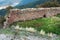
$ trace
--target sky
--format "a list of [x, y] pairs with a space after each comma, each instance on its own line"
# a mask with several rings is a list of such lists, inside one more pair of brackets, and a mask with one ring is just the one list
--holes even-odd
[[0, 6], [3, 6], [10, 5], [14, 6], [21, 2], [23, 0], [0, 0]]
[[19, 2], [20, 4], [22, 0], [0, 0], [0, 9], [4, 9], [9, 6], [12, 6], [13, 7], [19, 4]]
[[0, 9], [6, 8], [8, 6], [12, 6], [13, 7], [17, 5], [22, 5], [26, 4], [30, 2], [37, 1], [35, 0], [0, 0]]
[[24, 4], [35, 1], [37, 0], [0, 0], [0, 6], [4, 6], [9, 5], [16, 6], [16, 5], [21, 3]]

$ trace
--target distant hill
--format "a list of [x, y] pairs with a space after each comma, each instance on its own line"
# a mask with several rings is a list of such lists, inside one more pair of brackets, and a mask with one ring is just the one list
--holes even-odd
[[19, 8], [32, 8], [36, 7], [36, 5], [42, 4], [46, 2], [49, 2], [51, 0], [37, 0], [39, 1], [32, 2], [25, 5], [20, 6], [20, 4], [14, 7]]
[[6, 9], [2, 9], [1, 11], [0, 9], [0, 15], [4, 16], [7, 12], [7, 10]]

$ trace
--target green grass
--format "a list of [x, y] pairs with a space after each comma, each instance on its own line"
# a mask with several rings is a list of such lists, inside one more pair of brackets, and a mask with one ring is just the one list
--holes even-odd
[[5, 29], [0, 29], [0, 34], [13, 34], [13, 30], [10, 29], [12, 28], [7, 28]]
[[[42, 28], [46, 33], [51, 32], [56, 34], [59, 34], [60, 35], [60, 18], [59, 17], [50, 17], [50, 18], [39, 18], [39, 19], [35, 19], [35, 20], [28, 20], [28, 21], [24, 21], [24, 22], [16, 22], [12, 24], [11, 26], [13, 25], [19, 25], [20, 27], [32, 27], [35, 28], [36, 30], [40, 31]], [[11, 27], [11, 28], [6, 28], [6, 29], [0, 29], [0, 34], [4, 33], [5, 34], [7, 33], [7, 34], [13, 34], [14, 32], [13, 30], [15, 29]], [[11, 28], [12, 28], [12, 29]], [[13, 29], [13, 30], [12, 29]]]
[[39, 31], [42, 29], [46, 31], [46, 32], [50, 32], [58, 34], [60, 34], [60, 18], [56, 17], [51, 17], [53, 18], [41, 18], [33, 20], [26, 21], [22, 22], [16, 22], [11, 25], [19, 25], [21, 27], [32, 27], [38, 30]]
[[60, 17], [60, 14], [55, 15], [58, 17]]

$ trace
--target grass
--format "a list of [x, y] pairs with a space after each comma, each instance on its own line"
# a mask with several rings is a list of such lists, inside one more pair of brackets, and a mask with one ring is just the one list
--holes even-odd
[[[59, 34], [60, 36], [60, 15], [57, 15], [57, 17], [44, 18], [40, 18], [33, 20], [29, 20], [22, 22], [19, 21], [12, 24], [13, 25], [19, 25], [21, 27], [25, 27], [23, 28], [28, 27], [32, 27], [39, 31], [42, 29], [46, 31], [46, 33], [49, 32], [56, 33], [54, 34]], [[0, 29], [0, 33], [8, 33], [12, 34], [13, 33], [11, 29], [9, 28], [5, 29]]]
[[9, 28], [5, 28], [7, 29], [0, 29], [0, 34], [13, 34], [13, 31]]
[[55, 15], [58, 17], [60, 17], [60, 14]]
[[21, 27], [32, 27], [39, 31], [42, 29], [46, 31], [47, 32], [51, 32], [56, 34], [60, 34], [60, 18], [58, 17], [51, 17], [53, 18], [49, 17], [51, 18], [41, 18], [33, 20], [26, 21], [22, 22], [16, 22], [11, 25], [19, 25]]

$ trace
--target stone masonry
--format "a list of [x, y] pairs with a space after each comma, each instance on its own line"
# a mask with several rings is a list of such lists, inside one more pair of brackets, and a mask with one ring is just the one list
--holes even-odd
[[4, 26], [9, 25], [7, 24], [12, 24], [14, 22], [19, 21], [32, 20], [37, 18], [46, 17], [51, 17], [56, 15], [60, 13], [60, 7], [53, 7], [51, 8], [32, 8], [20, 9], [11, 9], [9, 14], [7, 18], [6, 17], [6, 22]]

